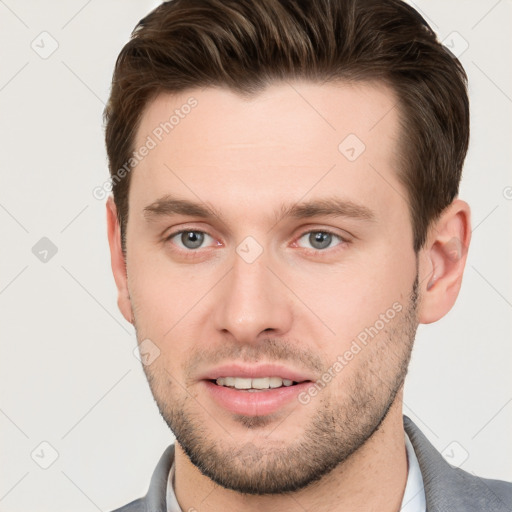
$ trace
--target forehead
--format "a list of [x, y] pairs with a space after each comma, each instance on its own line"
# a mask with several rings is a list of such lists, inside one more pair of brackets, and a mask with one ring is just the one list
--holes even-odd
[[240, 201], [249, 201], [255, 207], [260, 203], [294, 202], [307, 194], [309, 199], [319, 195], [336, 192], [349, 199], [356, 197], [381, 209], [389, 207], [389, 201], [402, 202], [406, 194], [397, 178], [398, 146], [400, 127], [397, 100], [392, 90], [380, 83], [344, 83], [318, 84], [297, 81], [275, 84], [248, 99], [223, 88], [192, 89], [178, 94], [161, 93], [147, 106], [137, 132], [135, 150], [150, 146], [132, 172], [129, 202], [135, 204], [138, 210], [166, 193], [215, 202], [221, 198], [225, 207], [240, 208]]

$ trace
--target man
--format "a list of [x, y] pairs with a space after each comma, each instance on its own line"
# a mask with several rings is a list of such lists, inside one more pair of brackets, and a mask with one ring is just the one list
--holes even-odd
[[418, 324], [436, 322], [451, 309], [459, 292], [470, 239], [470, 208], [457, 194], [469, 136], [469, 114], [465, 72], [416, 11], [400, 1], [316, 0], [173, 0], [158, 7], [140, 22], [118, 59], [106, 112], [106, 142], [114, 194], [107, 204], [108, 232], [120, 311], [135, 327], [148, 381], [160, 411], [176, 438], [158, 463], [147, 495], [118, 510], [129, 511], [307, 510], [312, 511], [510, 511], [512, 484], [482, 479], [449, 466], [402, 410], [403, 385]]

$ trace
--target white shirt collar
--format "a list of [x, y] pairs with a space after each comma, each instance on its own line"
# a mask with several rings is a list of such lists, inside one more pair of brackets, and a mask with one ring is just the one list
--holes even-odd
[[[405, 439], [408, 463], [408, 475], [404, 494], [401, 505], [400, 512], [426, 512], [426, 501], [423, 480], [420, 469], [419, 464], [412, 445], [406, 432]], [[167, 482], [166, 500], [167, 508], [167, 512], [183, 512], [178, 503], [175, 495], [174, 488], [175, 465], [173, 461]]]
[[405, 433], [405, 440], [408, 463], [408, 475], [404, 494], [401, 505], [400, 512], [426, 512], [426, 500], [422, 475], [416, 455], [407, 433]]
[[167, 512], [182, 512], [182, 510], [178, 504], [174, 490], [175, 470], [175, 461], [173, 460], [169, 473], [169, 476], [167, 481], [166, 500]]

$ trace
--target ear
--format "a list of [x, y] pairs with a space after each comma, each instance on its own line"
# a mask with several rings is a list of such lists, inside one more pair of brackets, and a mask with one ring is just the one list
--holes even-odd
[[421, 299], [418, 311], [418, 319], [420, 323], [428, 324], [438, 320], [448, 313], [453, 306], [459, 293], [471, 238], [470, 208], [467, 203], [456, 198], [443, 212], [438, 220], [430, 227], [425, 245], [420, 252], [420, 291]]
[[117, 209], [111, 195], [107, 201], [106, 205], [107, 219], [108, 239], [110, 248], [111, 258], [111, 265], [115, 282], [118, 290], [118, 306], [124, 317], [128, 322], [133, 323], [133, 318], [127, 280], [126, 264], [122, 249], [121, 238], [121, 232], [117, 214]]

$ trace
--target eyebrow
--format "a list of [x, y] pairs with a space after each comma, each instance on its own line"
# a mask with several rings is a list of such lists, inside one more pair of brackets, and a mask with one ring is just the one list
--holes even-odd
[[[335, 197], [329, 197], [320, 199], [286, 205], [282, 205], [279, 212], [273, 213], [276, 223], [286, 218], [304, 219], [317, 216], [343, 217], [372, 222], [376, 220], [375, 212], [363, 205]], [[177, 198], [170, 195], [165, 195], [144, 208], [144, 217], [149, 221], [174, 215], [181, 215], [198, 217], [208, 219], [214, 217], [223, 220], [222, 216], [219, 211], [206, 203]]]
[[281, 210], [281, 218], [285, 218], [289, 217], [302, 219], [317, 216], [328, 216], [352, 218], [358, 220], [375, 221], [376, 217], [375, 213], [367, 207], [349, 200], [343, 200], [336, 197], [326, 198], [299, 203], [288, 206], [283, 206]]
[[176, 198], [167, 194], [165, 197], [160, 198], [144, 208], [143, 212], [146, 219], [151, 220], [161, 217], [176, 215], [196, 216], [201, 218], [220, 217], [219, 213], [205, 203], [196, 202], [188, 200]]

